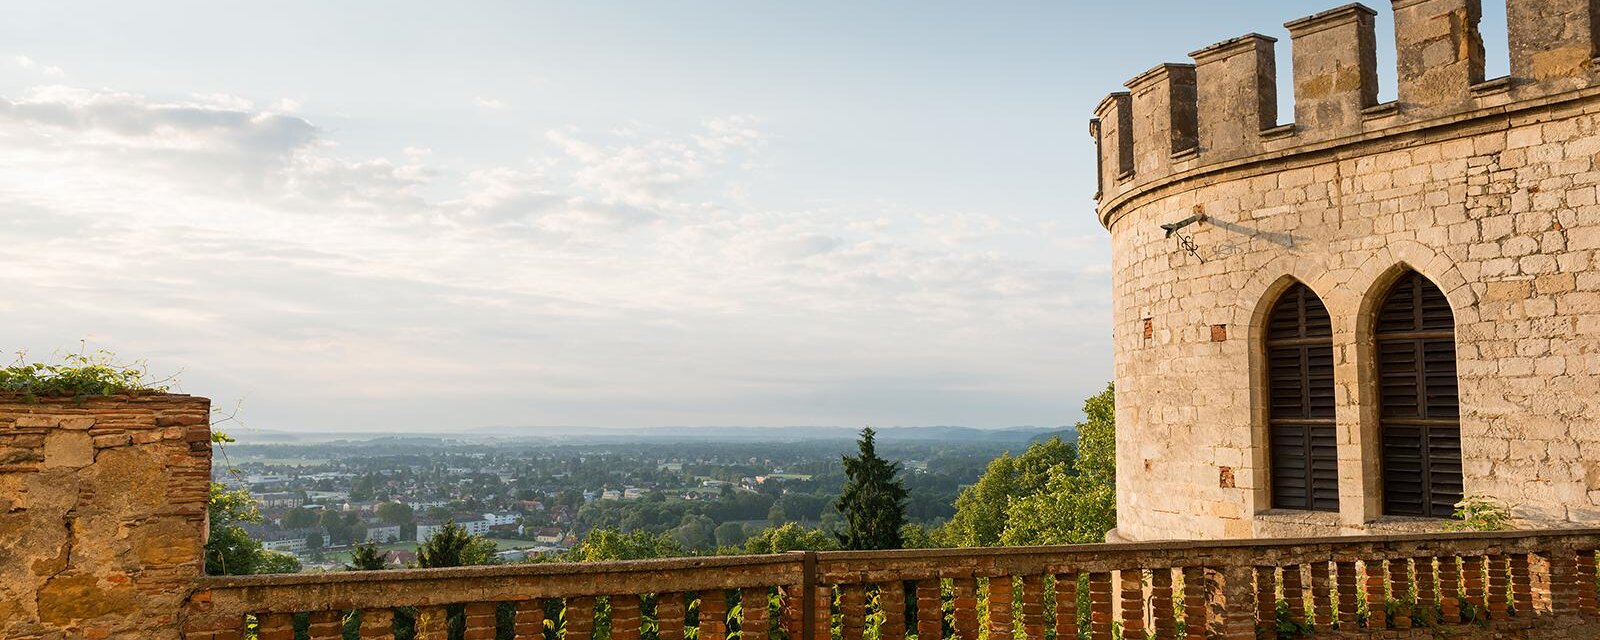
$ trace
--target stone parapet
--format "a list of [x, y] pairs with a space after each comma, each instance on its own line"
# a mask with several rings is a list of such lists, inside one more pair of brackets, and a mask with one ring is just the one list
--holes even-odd
[[0, 395], [0, 638], [175, 638], [181, 602], [203, 570], [202, 553], [210, 475], [209, 400], [181, 395], [153, 394], [73, 399]]

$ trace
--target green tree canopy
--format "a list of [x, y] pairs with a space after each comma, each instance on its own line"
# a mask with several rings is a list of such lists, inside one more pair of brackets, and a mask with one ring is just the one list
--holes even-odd
[[230, 490], [220, 483], [211, 483], [208, 504], [208, 538], [204, 548], [206, 573], [210, 575], [239, 575], [273, 573], [294, 573], [300, 570], [300, 564], [293, 556], [262, 549], [261, 543], [249, 536], [241, 524], [263, 521], [256, 502], [246, 489]]
[[765, 529], [744, 542], [744, 552], [750, 554], [769, 554], [793, 551], [824, 551], [837, 550], [839, 546], [837, 539], [826, 532], [818, 529], [806, 529], [793, 521], [779, 526]]
[[1007, 524], [1007, 503], [1012, 496], [1030, 495], [1044, 490], [1052, 467], [1071, 463], [1075, 460], [1074, 450], [1057, 436], [1043, 442], [1032, 445], [1018, 457], [1004, 454], [992, 461], [976, 483], [962, 491], [956, 502], [956, 515], [937, 533], [942, 541], [952, 546], [993, 546], [998, 544]]
[[590, 531], [579, 545], [570, 554], [573, 560], [585, 562], [650, 559], [682, 556], [687, 555], [677, 540], [670, 533], [654, 534], [640, 530], [624, 533], [614, 528], [604, 528]]
[[864, 428], [858, 441], [858, 456], [842, 458], [846, 479], [836, 507], [845, 520], [845, 531], [839, 536], [841, 544], [845, 549], [860, 550], [895, 549], [902, 547], [901, 530], [906, 521], [905, 508], [907, 492], [902, 481], [896, 477], [900, 466], [878, 456], [875, 449], [875, 430]]
[[1103, 391], [1085, 400], [1084, 406], [1085, 420], [1076, 425], [1078, 437], [1076, 451], [1056, 438], [1035, 444], [1018, 457], [1002, 456], [991, 463], [984, 475], [958, 498], [956, 515], [938, 533], [941, 542], [955, 546], [1070, 544], [1102, 542], [1107, 531], [1115, 527], [1115, 421], [1113, 388], [1109, 386]]

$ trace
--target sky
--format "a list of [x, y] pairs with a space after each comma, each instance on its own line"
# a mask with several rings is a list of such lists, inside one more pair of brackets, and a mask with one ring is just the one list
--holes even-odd
[[[1272, 0], [1057, 2], [490, 1], [75, 2], [11, 0], [0, 38], [0, 349], [34, 360], [104, 348], [236, 413], [243, 428], [286, 430], [450, 431], [500, 426], [819, 425], [1063, 426], [1081, 418], [1080, 403], [1112, 378], [1109, 244], [1093, 213], [1094, 158], [1086, 124], [1097, 101], [1143, 70], [1251, 30], [1278, 37], [1283, 114], [1292, 114], [1285, 22], [1339, 3]], [[1504, 6], [1484, 8], [1490, 77], [1504, 73]], [[1387, 4], [1379, 3], [1380, 69], [1393, 60]]]

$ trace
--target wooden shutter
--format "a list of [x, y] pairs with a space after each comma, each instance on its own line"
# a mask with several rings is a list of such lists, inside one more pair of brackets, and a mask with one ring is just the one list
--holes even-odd
[[1463, 492], [1453, 315], [1446, 297], [1434, 284], [1413, 271], [1394, 283], [1378, 312], [1376, 328], [1384, 506], [1385, 514], [1437, 517], [1450, 517]]
[[1338, 511], [1338, 481], [1331, 318], [1321, 300], [1304, 284], [1296, 284], [1283, 293], [1269, 315], [1266, 334], [1269, 397], [1268, 418], [1272, 503], [1273, 508], [1328, 511]]

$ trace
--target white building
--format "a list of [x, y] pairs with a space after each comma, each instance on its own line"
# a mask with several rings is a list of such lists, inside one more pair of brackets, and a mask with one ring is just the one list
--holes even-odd
[[398, 525], [383, 525], [379, 526], [367, 526], [364, 540], [367, 542], [386, 543], [400, 541], [401, 527]]
[[[472, 535], [486, 535], [489, 531], [490, 525], [488, 520], [477, 520], [459, 521], [455, 523]], [[444, 522], [435, 524], [418, 524], [415, 538], [417, 542], [422, 542], [444, 527]]]

